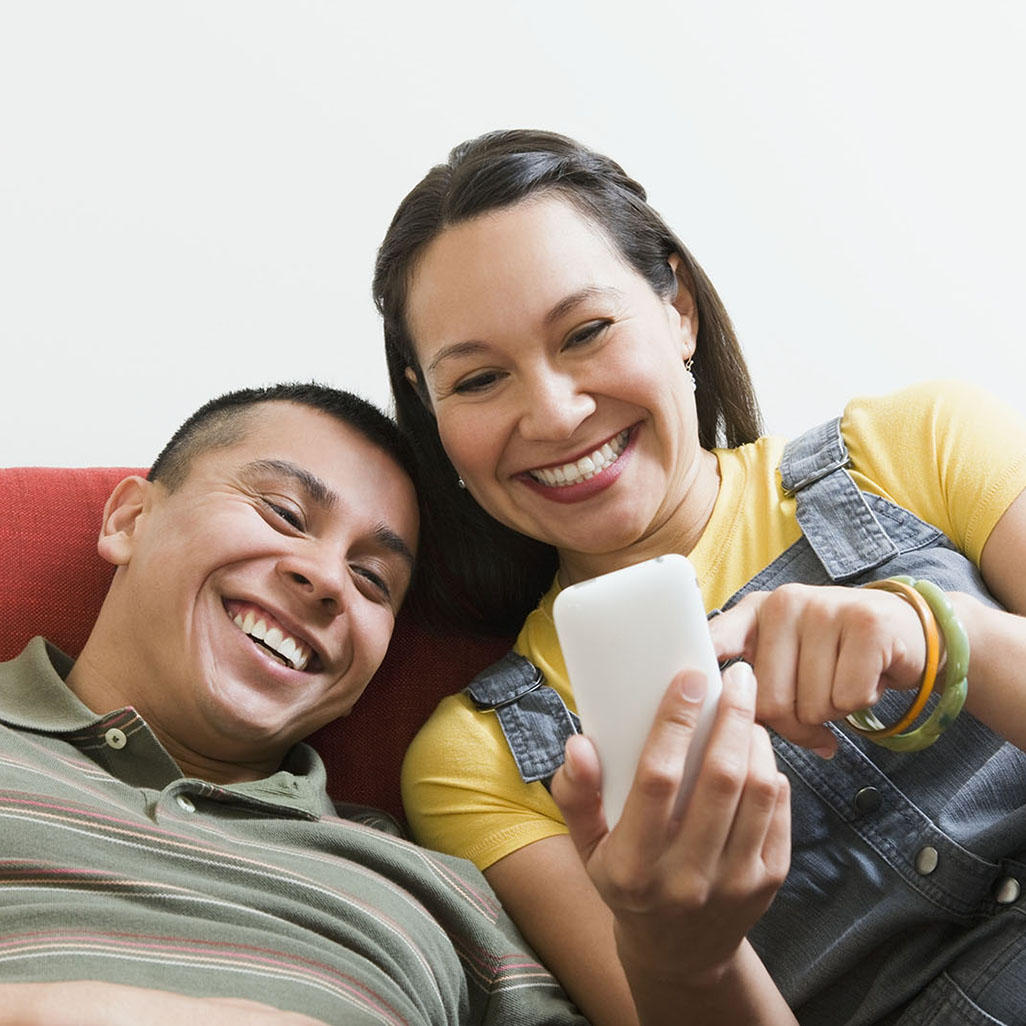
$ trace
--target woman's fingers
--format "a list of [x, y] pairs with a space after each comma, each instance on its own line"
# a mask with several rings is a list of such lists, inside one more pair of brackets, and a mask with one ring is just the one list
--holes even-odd
[[[726, 847], [727, 859], [741, 867], [750, 866], [753, 873], [764, 875], [768, 858], [776, 865], [779, 861], [779, 837], [773, 831], [781, 812], [781, 795], [789, 792], [787, 778], [778, 771], [771, 741], [765, 729], [755, 725], [752, 731], [749, 758], [749, 770], [745, 788]], [[789, 860], [790, 836], [785, 836], [784, 871]]]
[[742, 794], [748, 782], [751, 743], [756, 703], [756, 682], [751, 669], [746, 663], [737, 663], [723, 673], [723, 687], [716, 719], [692, 795], [688, 802], [676, 840], [677, 848], [690, 851], [690, 859], [702, 874], [713, 875], [732, 829]]
[[598, 844], [608, 832], [601, 796], [601, 769], [598, 755], [590, 739], [582, 735], [574, 735], [567, 739], [564, 762], [551, 781], [551, 793], [564, 817], [574, 844], [584, 862], [588, 862]]
[[660, 858], [666, 844], [667, 832], [676, 817], [677, 803], [685, 762], [692, 743], [708, 685], [704, 673], [689, 668], [676, 676], [664, 695], [641, 756], [616, 834], [633, 838], [631, 847], [635, 855], [645, 863]]
[[793, 742], [829, 755], [836, 749], [836, 739], [824, 724], [876, 703], [885, 686], [912, 687], [917, 682], [925, 652], [921, 627], [913, 610], [899, 597], [880, 591], [825, 586], [785, 585], [771, 592], [754, 593], [711, 621], [710, 628], [719, 658], [742, 656], [752, 663], [759, 683], [756, 718]]

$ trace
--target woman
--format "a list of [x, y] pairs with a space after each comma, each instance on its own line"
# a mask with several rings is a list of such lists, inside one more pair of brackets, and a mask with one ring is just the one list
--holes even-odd
[[[618, 165], [560, 135], [505, 131], [460, 146], [403, 200], [379, 253], [375, 283], [398, 414], [425, 470], [434, 599], [461, 627], [519, 631], [516, 658], [441, 706], [412, 747], [403, 775], [407, 811], [420, 840], [476, 860], [532, 943], [594, 1023], [650, 1022], [652, 976], [681, 991], [694, 1021], [781, 1021], [780, 991], [805, 1023], [1021, 1022], [1026, 968], [1026, 694], [1017, 668], [1025, 658], [1026, 542], [1026, 428], [1014, 414], [952, 385], [919, 387], [889, 398], [850, 402], [842, 419], [791, 443], [760, 437], [757, 406], [729, 320], [705, 274]], [[733, 679], [683, 825], [659, 817], [649, 804], [670, 787], [663, 744], [675, 718], [687, 724], [687, 680], [672, 687], [632, 795], [636, 810], [607, 835], [594, 798], [598, 769], [586, 742], [573, 738], [550, 794], [542, 783], [560, 760], [520, 772], [559, 737], [558, 712], [524, 740], [507, 728], [520, 707], [535, 716], [534, 666], [563, 705], [574, 706], [550, 615], [559, 588], [666, 551], [691, 556], [709, 609], [718, 656], [744, 658], [754, 667], [758, 693]], [[973, 651], [967, 707], [935, 744], [914, 753], [894, 752], [832, 722], [872, 705], [888, 725], [936, 673], [930, 637], [939, 610], [952, 673], [961, 629]], [[751, 715], [774, 732], [773, 749], [793, 794], [792, 865], [768, 913], [761, 915], [777, 885], [788, 787], [766, 768], [766, 740]], [[906, 573], [945, 589], [924, 613], [916, 589], [851, 588]]]

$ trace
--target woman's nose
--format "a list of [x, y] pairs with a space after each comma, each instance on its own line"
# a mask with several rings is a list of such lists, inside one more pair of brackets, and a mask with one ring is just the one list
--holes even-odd
[[582, 390], [572, 375], [547, 373], [534, 376], [525, 382], [521, 399], [523, 405], [518, 427], [522, 437], [532, 440], [560, 440], [570, 437], [577, 428], [595, 410], [595, 401], [589, 393]]

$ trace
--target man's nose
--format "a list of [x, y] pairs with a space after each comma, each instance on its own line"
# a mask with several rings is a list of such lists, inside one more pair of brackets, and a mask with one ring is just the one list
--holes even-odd
[[572, 375], [548, 371], [534, 375], [524, 382], [521, 397], [522, 409], [518, 426], [520, 436], [530, 440], [560, 440], [570, 437], [581, 423], [595, 411], [595, 399], [583, 389]]
[[278, 569], [290, 587], [296, 590], [304, 600], [332, 616], [338, 615], [345, 607], [345, 591], [348, 579], [348, 571], [344, 562], [339, 557], [337, 551], [329, 554], [319, 548], [288, 554], [278, 561]]

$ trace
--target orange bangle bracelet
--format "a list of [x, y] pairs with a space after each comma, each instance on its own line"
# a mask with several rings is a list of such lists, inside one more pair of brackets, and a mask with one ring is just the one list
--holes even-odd
[[[921, 594], [913, 587], [903, 581], [890, 578], [867, 583], [862, 586], [868, 589], [884, 590], [899, 595], [914, 608], [922, 624], [926, 646], [926, 658], [923, 672], [916, 697], [906, 712], [893, 725], [870, 728], [862, 726], [849, 715], [847, 722], [856, 732], [868, 738], [875, 739], [893, 736], [909, 727], [921, 713], [934, 689], [939, 665], [940, 649], [938, 625], [932, 610]], [[869, 710], [864, 710], [862, 716], [872, 715]]]

